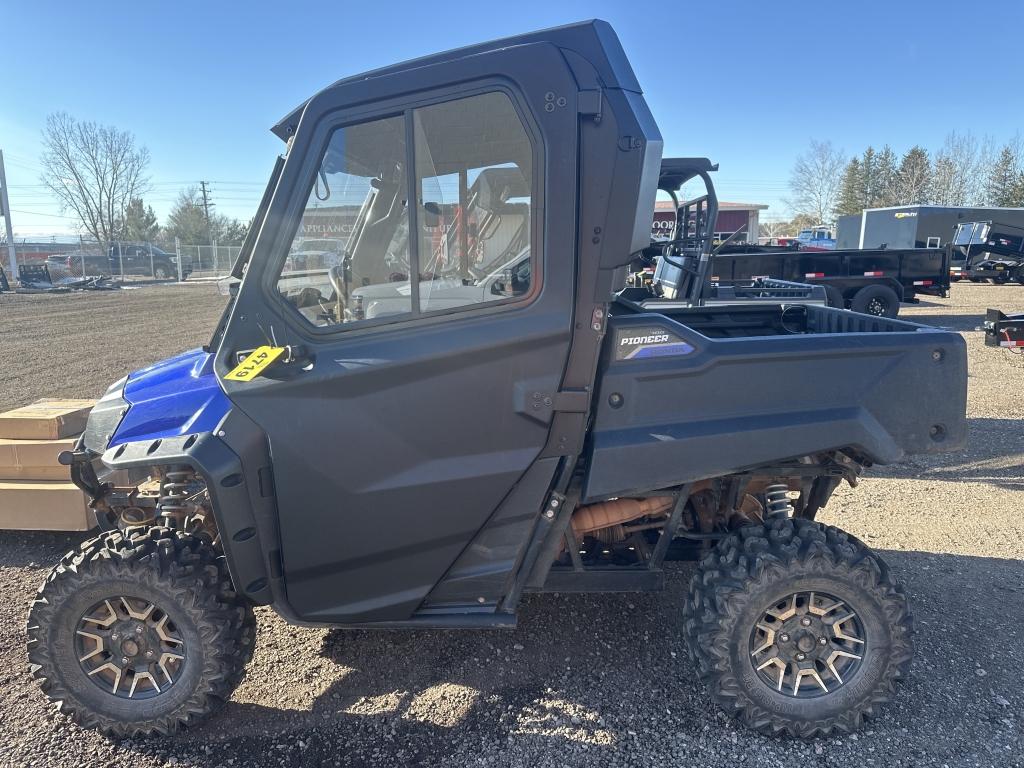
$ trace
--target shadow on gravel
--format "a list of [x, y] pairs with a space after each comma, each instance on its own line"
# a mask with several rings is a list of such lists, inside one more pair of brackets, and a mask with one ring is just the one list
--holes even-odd
[[1024, 432], [1021, 419], [968, 418], [968, 447], [962, 452], [945, 454], [921, 455], [893, 465], [876, 465], [865, 472], [866, 477], [930, 479], [948, 481], [963, 481], [985, 483], [1008, 490], [1024, 490]]
[[0, 546], [0, 566], [20, 568], [29, 567], [41, 567], [49, 570], [67, 552], [78, 547], [83, 541], [96, 535], [98, 531], [73, 533], [58, 532], [4, 531], [1, 535], [3, 540]]
[[[672, 565], [665, 594], [656, 595], [546, 595], [529, 598], [515, 633], [331, 630], [325, 634], [320, 653], [338, 673], [309, 706], [230, 703], [217, 719], [170, 742], [135, 742], [130, 749], [149, 755], [175, 755], [198, 766], [223, 765], [229, 755], [240, 765], [465, 765], [487, 757], [499, 765], [559, 765], [660, 764], [686, 757], [716, 764], [733, 764], [728, 751], [757, 757], [755, 764], [802, 760], [808, 747], [789, 739], [771, 739], [739, 728], [711, 704], [685, 657], [679, 608], [691, 568]], [[866, 764], [884, 753], [907, 765], [1007, 764], [1024, 702], [1019, 680], [1024, 651], [1005, 640], [1019, 632], [1024, 600], [1024, 564], [1020, 561], [908, 551], [880, 550], [906, 588], [917, 620], [917, 656], [911, 677], [892, 704], [856, 738], [818, 741], [839, 764]], [[273, 681], [282, 697], [295, 688], [315, 687], [315, 679]], [[968, 595], [970, 600], [950, 600], [951, 595]], [[292, 631], [275, 626], [278, 636]]]

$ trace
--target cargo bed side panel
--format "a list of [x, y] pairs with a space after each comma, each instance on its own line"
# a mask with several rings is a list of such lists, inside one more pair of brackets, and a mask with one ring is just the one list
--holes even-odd
[[[853, 447], [878, 463], [892, 463], [911, 453], [952, 451], [963, 445], [966, 437], [966, 345], [958, 334], [891, 321], [887, 332], [842, 332], [842, 316], [866, 317], [836, 310], [815, 308], [817, 327], [834, 327], [837, 332], [711, 339], [663, 315], [645, 314], [612, 319], [600, 379], [584, 492], [587, 500], [640, 492], [740, 471], [818, 451]], [[622, 359], [615, 347], [623, 341], [625, 328], [643, 338], [659, 326], [685, 342], [661, 353]]]

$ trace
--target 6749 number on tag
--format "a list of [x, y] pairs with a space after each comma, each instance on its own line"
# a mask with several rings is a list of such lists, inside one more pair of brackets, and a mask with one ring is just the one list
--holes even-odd
[[280, 347], [262, 346], [257, 348], [223, 378], [227, 380], [236, 381], [248, 381], [257, 377], [272, 363], [285, 352], [285, 348]]

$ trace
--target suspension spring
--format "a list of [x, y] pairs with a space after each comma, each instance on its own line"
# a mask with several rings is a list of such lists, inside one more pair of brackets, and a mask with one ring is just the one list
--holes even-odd
[[766, 503], [766, 517], [778, 515], [783, 515], [787, 517], [792, 517], [795, 511], [788, 496], [789, 487], [785, 484], [778, 483], [767, 486], [765, 490]]
[[180, 518], [190, 510], [190, 505], [185, 503], [188, 497], [188, 486], [195, 476], [194, 470], [188, 469], [176, 469], [165, 472], [161, 481], [160, 494], [157, 505], [161, 517], [170, 520]]

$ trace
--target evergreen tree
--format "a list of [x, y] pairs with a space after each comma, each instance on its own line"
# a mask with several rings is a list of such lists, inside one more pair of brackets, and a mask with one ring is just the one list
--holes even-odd
[[896, 200], [897, 176], [896, 157], [892, 149], [887, 144], [877, 156], [875, 176], [875, 187], [873, 196], [869, 202], [869, 207], [884, 207], [898, 204]]
[[893, 205], [927, 204], [929, 200], [929, 193], [932, 173], [931, 164], [927, 151], [921, 147], [916, 145], [904, 154], [896, 174]]
[[157, 238], [160, 229], [156, 215], [151, 206], [145, 206], [141, 198], [132, 198], [126, 208], [121, 237], [122, 239], [134, 242], [152, 242]]
[[180, 192], [168, 217], [166, 227], [162, 230], [165, 243], [172, 244], [177, 237], [183, 245], [210, 245], [211, 238], [220, 245], [240, 245], [249, 226], [235, 219], [215, 214], [211, 216], [208, 228], [201, 193], [194, 187], [190, 187]]
[[869, 146], [864, 152], [861, 159], [861, 181], [859, 193], [863, 208], [873, 207], [873, 201], [877, 198], [878, 178], [878, 157], [873, 147]]
[[193, 245], [208, 244], [208, 235], [205, 215], [201, 196], [195, 187], [181, 191], [168, 216], [164, 232], [166, 239], [171, 243], [177, 237], [183, 245]]
[[1020, 160], [1013, 146], [1008, 144], [1003, 147], [996, 161], [989, 170], [986, 181], [985, 196], [987, 204], [994, 206], [1014, 206], [1020, 204], [1013, 202], [1015, 189], [1019, 182], [1021, 174]]
[[862, 187], [863, 189], [862, 168], [859, 158], [853, 156], [847, 164], [843, 171], [840, 184], [840, 189], [834, 213], [835, 217], [862, 213], [863, 206]]
[[1004, 205], [1008, 207], [1024, 207], [1024, 171], [1019, 171], [1012, 183], [1008, 186], [1006, 195]]

